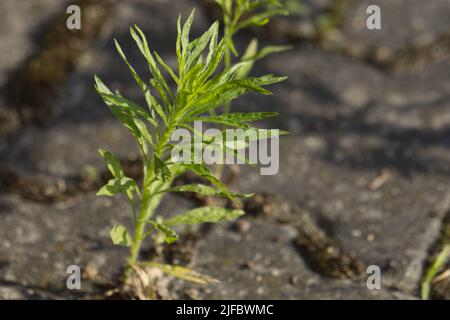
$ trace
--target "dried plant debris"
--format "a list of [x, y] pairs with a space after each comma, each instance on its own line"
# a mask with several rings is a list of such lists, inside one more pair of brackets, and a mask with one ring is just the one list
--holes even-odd
[[435, 299], [450, 300], [450, 267], [449, 267], [436, 278], [435, 279], [432, 284], [432, 298]]
[[79, 58], [84, 51], [91, 46], [99, 34], [102, 27], [112, 8], [112, 2], [107, 0], [80, 0], [75, 3], [80, 7], [83, 20], [83, 27], [79, 30], [69, 30], [66, 26], [66, 11], [54, 18], [43, 38], [40, 51], [28, 60], [11, 80], [7, 83], [5, 91], [8, 105], [11, 109], [16, 110], [21, 123], [37, 123], [41, 124], [46, 121], [51, 114], [51, 100], [55, 93], [58, 86], [64, 83], [74, 68]]

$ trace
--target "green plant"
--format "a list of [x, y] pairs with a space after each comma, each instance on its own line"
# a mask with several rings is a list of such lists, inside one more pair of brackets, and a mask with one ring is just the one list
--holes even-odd
[[[252, 27], [258, 27], [266, 25], [274, 15], [287, 15], [288, 11], [284, 9], [280, 0], [214, 0], [222, 8], [223, 15], [225, 47], [224, 62], [225, 70], [231, 69], [232, 63], [232, 54], [244, 65], [237, 74], [237, 78], [245, 78], [251, 71], [255, 61], [273, 53], [281, 52], [289, 49], [291, 46], [267, 46], [258, 51], [258, 42], [255, 37], [251, 40], [242, 56], [238, 53], [233, 38], [240, 31]], [[224, 109], [224, 113], [229, 113], [231, 108], [230, 103], [226, 103]]]
[[[118, 42], [115, 42], [117, 50], [128, 67], [134, 79], [140, 88], [147, 104], [147, 109], [123, 97], [119, 92], [114, 93], [95, 75], [95, 87], [112, 113], [122, 122], [136, 140], [142, 163], [143, 176], [141, 184], [127, 176], [123, 170], [118, 158], [108, 151], [100, 149], [100, 154], [103, 158], [112, 176], [111, 180], [96, 193], [103, 196], [125, 195], [129, 202], [133, 213], [134, 230], [132, 234], [122, 225], [115, 225], [109, 233], [114, 244], [129, 247], [130, 253], [125, 267], [123, 281], [127, 283], [133, 267], [139, 264], [138, 257], [143, 240], [150, 237], [157, 241], [161, 239], [170, 244], [179, 238], [173, 227], [202, 223], [212, 223], [234, 219], [245, 213], [241, 210], [216, 207], [202, 207], [191, 210], [183, 214], [166, 219], [153, 216], [164, 195], [170, 192], [193, 192], [213, 196], [227, 197], [237, 202], [236, 198], [252, 196], [237, 194], [229, 191], [223, 183], [213, 175], [208, 167], [203, 164], [178, 163], [171, 160], [171, 150], [177, 146], [169, 140], [177, 128], [187, 128], [197, 135], [202, 144], [209, 145], [215, 140], [196, 131], [192, 126], [192, 122], [198, 120], [211, 123], [219, 123], [227, 127], [250, 128], [249, 122], [275, 116], [273, 112], [245, 113], [235, 113], [210, 117], [209, 112], [246, 93], [252, 91], [264, 94], [271, 94], [263, 86], [279, 82], [286, 78], [269, 75], [258, 77], [236, 78], [246, 64], [238, 63], [223, 71], [217, 70], [226, 52], [225, 38], [219, 39], [219, 25], [217, 21], [202, 35], [190, 42], [189, 35], [194, 15], [194, 10], [182, 27], [178, 18], [176, 49], [178, 64], [177, 75], [156, 52], [151, 53], [145, 35], [137, 26], [130, 28], [131, 35], [147, 62], [151, 77], [149, 82], [144, 82], [128, 61]], [[171, 186], [174, 179], [187, 171], [191, 171], [208, 181], [210, 185], [192, 184], [180, 186]], [[236, 150], [222, 143], [217, 146], [222, 152], [235, 154]], [[160, 269], [173, 275], [177, 269], [162, 265]], [[168, 78], [175, 84], [177, 90], [170, 90]], [[177, 274], [183, 279], [183, 272]]]
[[[233, 39], [237, 33], [247, 28], [264, 26], [269, 22], [271, 18], [277, 15], [287, 15], [288, 11], [284, 9], [280, 0], [213, 0], [220, 6], [223, 16], [225, 49], [224, 50], [224, 66], [225, 70], [230, 70], [233, 64], [232, 55], [236, 56], [237, 60], [241, 65], [240, 69], [236, 74], [236, 79], [241, 79], [247, 77], [251, 72], [256, 61], [265, 57], [271, 54], [285, 51], [291, 48], [291, 46], [267, 46], [259, 50], [258, 39], [254, 38], [250, 41], [242, 55], [238, 52]], [[224, 167], [223, 164], [217, 164], [215, 170], [215, 176], [221, 179]], [[228, 114], [231, 110], [231, 102], [226, 102], [223, 107], [223, 114]]]
[[429, 268], [426, 273], [422, 283], [421, 294], [421, 298], [424, 300], [428, 300], [430, 296], [431, 284], [435, 278], [438, 273], [442, 268], [445, 264], [447, 260], [450, 255], [450, 244], [446, 244], [442, 249], [438, 255], [435, 260]]

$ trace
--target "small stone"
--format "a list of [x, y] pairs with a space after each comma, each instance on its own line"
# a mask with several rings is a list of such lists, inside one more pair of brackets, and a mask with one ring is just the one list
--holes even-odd
[[272, 276], [277, 277], [281, 275], [281, 271], [280, 270], [275, 268], [275, 270], [274, 268], [271, 272]]
[[243, 233], [248, 231], [251, 227], [251, 223], [249, 220], [245, 219], [240, 219], [236, 221], [235, 226], [238, 232], [242, 232]]
[[360, 237], [362, 236], [362, 232], [363, 231], [359, 230], [356, 229], [352, 231], [352, 236], [356, 237]]
[[292, 285], [295, 285], [299, 283], [300, 277], [296, 275], [295, 275], [291, 277], [290, 278], [289, 280]]
[[96, 266], [92, 264], [87, 264], [83, 271], [82, 275], [83, 279], [94, 279], [98, 274], [98, 270]]

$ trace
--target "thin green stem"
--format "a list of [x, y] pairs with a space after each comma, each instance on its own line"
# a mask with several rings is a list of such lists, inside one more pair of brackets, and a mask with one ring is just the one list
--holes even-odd
[[[163, 193], [155, 194], [159, 190], [169, 187], [173, 180], [163, 182], [159, 180], [154, 180], [155, 162], [151, 161], [148, 167], [144, 158], [144, 168], [146, 172], [143, 182], [140, 200], [140, 209], [139, 214], [135, 222], [135, 226], [134, 235], [130, 247], [130, 254], [127, 260], [127, 264], [123, 274], [123, 283], [128, 283], [131, 275], [132, 265], [135, 265], [138, 259], [143, 240], [145, 239], [145, 229], [147, 222], [153, 215], [160, 203], [164, 195]], [[159, 139], [154, 149], [154, 153], [159, 156], [163, 154], [175, 126], [171, 120], [168, 126], [161, 137]]]
[[437, 274], [442, 268], [445, 264], [447, 260], [450, 255], [450, 244], [446, 244], [438, 255], [436, 259], [427, 271], [423, 280], [422, 285], [421, 292], [421, 296], [423, 300], [428, 300], [430, 296], [431, 286], [433, 280]]

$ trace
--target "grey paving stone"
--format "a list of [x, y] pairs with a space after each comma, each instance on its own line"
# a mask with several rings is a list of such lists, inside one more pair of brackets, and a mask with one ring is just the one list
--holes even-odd
[[379, 290], [368, 290], [365, 277], [355, 281], [343, 280], [336, 280], [324, 277], [310, 270], [293, 246], [293, 241], [296, 231], [289, 226], [281, 226], [265, 221], [252, 221], [250, 229], [244, 233], [237, 232], [225, 225], [216, 226], [198, 244], [194, 268], [217, 278], [222, 283], [217, 285], [206, 288], [197, 289], [199, 298], [212, 299], [373, 299], [410, 299], [414, 297], [386, 288]]
[[[117, 38], [121, 43], [124, 50], [137, 70], [142, 70], [142, 78], [149, 77], [145, 60], [139, 52], [129, 33], [129, 27], [135, 24], [139, 25], [147, 35], [150, 45], [170, 62], [175, 56], [174, 44], [176, 39], [176, 24], [177, 16], [173, 12], [179, 12], [186, 19], [195, 4], [188, 1], [159, 1], [151, 2], [138, 0], [117, 4], [114, 15], [108, 20], [102, 37], [96, 46], [83, 57], [79, 67], [59, 94], [58, 98], [54, 101], [54, 117], [49, 120], [45, 128], [27, 128], [18, 132], [10, 144], [0, 143], [0, 151], [3, 155], [1, 162], [11, 167], [30, 173], [54, 176], [70, 176], [82, 172], [87, 164], [101, 166], [97, 152], [99, 146], [108, 149], [125, 159], [136, 155], [137, 150], [131, 136], [113, 116], [95, 91], [93, 85], [93, 75], [97, 74], [113, 89], [120, 90], [125, 96], [135, 100], [144, 105], [141, 95], [127, 68], [114, 48], [113, 38]], [[199, 9], [192, 33], [198, 33], [205, 28], [205, 19]]]
[[[447, 18], [450, 13], [450, 8], [447, 0], [424, 1], [416, 0], [403, 0], [399, 1], [379, 0], [374, 1], [364, 0], [360, 1], [354, 1], [345, 20], [343, 29], [351, 38], [372, 45], [374, 44], [397, 49], [408, 45], [424, 43], [440, 35], [448, 32], [450, 28], [450, 24]], [[378, 5], [381, 10], [382, 30], [369, 30], [366, 26], [366, 20], [368, 16], [366, 12], [367, 7], [373, 4]]]
[[[238, 233], [225, 224], [214, 227], [197, 243], [192, 266], [221, 280], [222, 284], [216, 287], [196, 289], [200, 298], [283, 298], [356, 299], [360, 298], [405, 299], [418, 297], [417, 290], [428, 251], [438, 237], [440, 224], [446, 210], [442, 205], [448, 194], [449, 152], [448, 127], [450, 122], [448, 100], [450, 82], [447, 73], [449, 61], [431, 65], [421, 72], [406, 72], [398, 75], [386, 74], [361, 62], [308, 47], [300, 47], [259, 64], [256, 73], [270, 72], [289, 75], [288, 82], [273, 87], [274, 96], [264, 97], [250, 95], [234, 105], [235, 110], [256, 111], [278, 110], [281, 118], [260, 124], [289, 130], [292, 134], [281, 139], [280, 172], [277, 176], [260, 176], [258, 169], [243, 169], [235, 189], [245, 192], [275, 192], [292, 205], [306, 210], [322, 229], [345, 250], [369, 264], [377, 264], [382, 268], [383, 290], [368, 291], [363, 280], [332, 280], [311, 269], [292, 244], [297, 231], [292, 227], [256, 218], [247, 233]], [[194, 1], [135, 1], [119, 2], [101, 40], [85, 56], [55, 102], [55, 115], [44, 128], [27, 127], [17, 133], [11, 143], [2, 146], [0, 163], [21, 172], [51, 179], [80, 174], [86, 165], [103, 166], [96, 152], [98, 147], [105, 147], [125, 158], [133, 156], [135, 149], [130, 137], [112, 116], [93, 90], [92, 74], [97, 73], [109, 84], [126, 96], [140, 101], [139, 94], [126, 68], [113, 48], [112, 38], [117, 37], [137, 70], [145, 70], [145, 63], [132, 43], [127, 28], [136, 22], [149, 36], [150, 43], [173, 65], [176, 11], [187, 16]], [[5, 238], [0, 247], [0, 298], [74, 298], [98, 292], [90, 283], [79, 293], [65, 290], [66, 268], [68, 264], [95, 265], [107, 278], [117, 275], [126, 252], [111, 245], [107, 233], [113, 223], [129, 221], [128, 208], [124, 200], [98, 198], [93, 195], [86, 195], [53, 205], [38, 204], [12, 195], [0, 195], [0, 232]], [[436, 19], [423, 27], [424, 32], [445, 30], [436, 27], [445, 11], [440, 2], [428, 9]], [[163, 206], [163, 212], [167, 214], [192, 206], [191, 202], [169, 197]], [[402, 10], [396, 5], [383, 1], [384, 33], [389, 30], [391, 15]], [[414, 34], [402, 29], [388, 37], [393, 44], [410, 42]], [[413, 0], [406, 21], [415, 21], [423, 5]], [[200, 12], [194, 28], [195, 34], [205, 28], [207, 19]], [[377, 188], [373, 187], [383, 171], [385, 180]], [[20, 31], [22, 41], [28, 42], [28, 31]], [[24, 53], [10, 64], [19, 63], [29, 53]], [[5, 76], [6, 67], [0, 70], [0, 79]]]
[[[0, 217], [2, 221], [0, 231], [4, 238], [0, 246], [0, 297], [9, 298], [22, 298], [18, 294], [22, 292], [24, 297], [74, 298], [106, 293], [95, 287], [95, 281], [83, 280], [81, 291], [66, 289], [67, 266], [78, 265], [83, 271], [89, 266], [97, 271], [97, 283], [114, 283], [120, 275], [121, 269], [127, 255], [127, 249], [114, 246], [109, 237], [109, 231], [114, 224], [122, 223], [129, 228], [132, 220], [131, 212], [125, 199], [89, 196], [78, 199], [73, 199], [51, 206], [38, 204], [10, 195], [1, 195], [0, 200]], [[190, 203], [182, 199], [169, 197], [164, 200], [159, 210], [160, 214], [179, 214], [192, 207]]]
[[[363, 63], [334, 54], [320, 52], [307, 48], [300, 48], [268, 60], [263, 65], [264, 70], [290, 76], [286, 83], [275, 87], [273, 96], [268, 98], [250, 97], [235, 106], [240, 110], [279, 110], [281, 117], [262, 125], [289, 130], [292, 134], [281, 139], [280, 160], [280, 171], [278, 175], [261, 177], [257, 169], [245, 169], [239, 180], [238, 189], [265, 192], [268, 186], [289, 201], [308, 209], [316, 220], [345, 248], [369, 264], [377, 264], [382, 268], [387, 286], [415, 294], [420, 282], [423, 264], [430, 248], [438, 238], [441, 221], [448, 209], [439, 209], [450, 191], [448, 187], [449, 161], [450, 157], [448, 131], [449, 122], [448, 91], [448, 77], [445, 71], [448, 61], [429, 66], [422, 72], [409, 72], [399, 75], [385, 74]], [[382, 173], [388, 178], [380, 189], [372, 187]]]
[[2, 0], [0, 3], [0, 28], [2, 31], [0, 35], [0, 54], [2, 57], [0, 64], [0, 88], [2, 87], [9, 73], [19, 66], [22, 62], [25, 59], [36, 50], [34, 41], [39, 31], [52, 15], [61, 10], [65, 10], [64, 1], [52, 0], [34, 0], [24, 1]]

